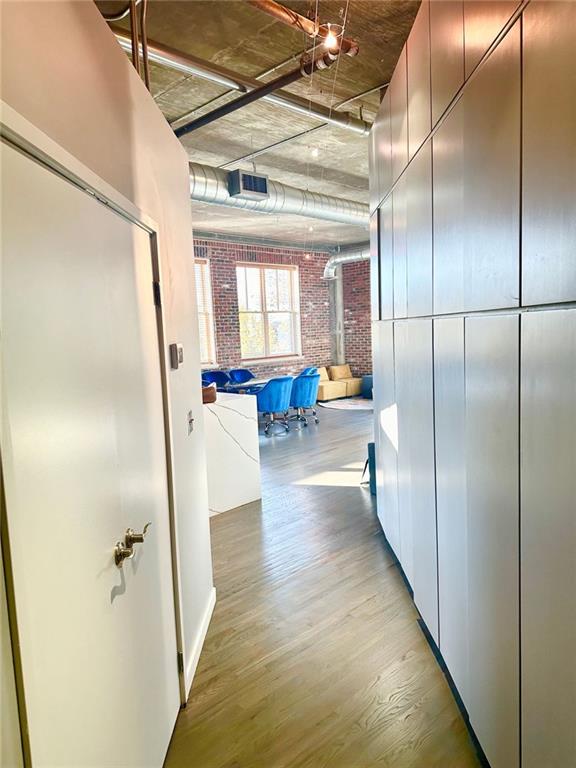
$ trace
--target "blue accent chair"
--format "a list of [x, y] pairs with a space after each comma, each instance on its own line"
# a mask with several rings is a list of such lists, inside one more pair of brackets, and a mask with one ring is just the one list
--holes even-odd
[[320, 376], [317, 372], [312, 374], [301, 374], [295, 378], [293, 383], [290, 401], [290, 406], [294, 409], [295, 413], [289, 418], [303, 423], [303, 426], [308, 426], [308, 420], [305, 414], [306, 410], [310, 409], [316, 424], [320, 423], [315, 408], [317, 400]]
[[225, 391], [230, 381], [230, 377], [225, 371], [219, 370], [214, 370], [210, 371], [204, 371], [202, 374], [202, 381], [208, 384], [215, 383], [218, 391]]
[[313, 374], [317, 374], [317, 367], [307, 367], [302, 370], [298, 375], [301, 376]]
[[240, 369], [231, 369], [229, 372], [229, 376], [233, 384], [243, 384], [255, 378], [254, 374], [248, 369], [238, 368]]
[[[269, 432], [272, 425], [277, 423], [283, 426], [287, 433], [290, 429], [287, 417], [290, 405], [290, 400], [293, 378], [289, 376], [270, 379], [259, 391], [255, 392], [257, 400], [257, 410], [264, 415], [264, 435], [269, 436]], [[281, 418], [276, 418], [276, 414], [282, 414]]]

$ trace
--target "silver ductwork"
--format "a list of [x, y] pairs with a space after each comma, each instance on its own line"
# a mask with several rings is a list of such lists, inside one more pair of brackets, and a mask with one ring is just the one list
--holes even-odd
[[299, 189], [268, 179], [269, 198], [258, 201], [231, 197], [228, 190], [228, 174], [225, 170], [190, 162], [190, 192], [191, 198], [198, 201], [273, 214], [293, 214], [330, 221], [369, 227], [369, 205]]
[[328, 260], [325, 266], [323, 276], [324, 279], [331, 280], [336, 278], [336, 271], [337, 267], [346, 264], [370, 259], [370, 244], [366, 243], [344, 250], [331, 256]]

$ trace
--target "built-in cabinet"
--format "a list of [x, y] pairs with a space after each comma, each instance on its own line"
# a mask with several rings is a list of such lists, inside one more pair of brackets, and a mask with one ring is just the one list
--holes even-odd
[[576, 664], [574, 660], [576, 635], [576, 309], [526, 313], [522, 318], [521, 413], [521, 541], [522, 737], [523, 768], [565, 768], [576, 765]]
[[434, 320], [434, 407], [436, 454], [436, 486], [438, 565], [439, 643], [443, 656], [464, 702], [469, 700], [468, 557], [469, 539], [468, 527], [465, 444], [466, 436], [466, 422], [464, 340], [464, 318], [438, 318]]
[[465, 451], [466, 474], [468, 619], [469, 684], [466, 703], [472, 725], [493, 768], [512, 768], [519, 764], [519, 494], [518, 486], [519, 320], [517, 315], [485, 315], [465, 318], [465, 380], [466, 428]]
[[390, 86], [385, 112], [391, 133], [380, 132], [391, 170], [381, 175], [374, 210], [378, 210], [379, 314], [374, 317], [375, 426], [377, 445], [378, 516], [412, 590], [415, 603], [443, 658], [478, 741], [492, 768], [573, 768], [576, 764], [576, 665], [573, 661], [576, 627], [576, 257], [576, 3], [534, 0], [529, 3], [424, 0]]

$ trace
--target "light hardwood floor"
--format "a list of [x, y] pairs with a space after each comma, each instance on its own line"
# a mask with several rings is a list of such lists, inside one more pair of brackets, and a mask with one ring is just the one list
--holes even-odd
[[445, 680], [417, 624], [417, 613], [384, 541], [368, 491], [357, 484], [371, 433], [372, 413], [319, 409], [321, 425], [262, 441], [263, 501], [219, 515], [211, 520], [217, 603], [187, 708], [180, 713], [165, 768], [367, 768], [374, 766], [397, 768], [468, 768], [479, 764], [462, 719]]

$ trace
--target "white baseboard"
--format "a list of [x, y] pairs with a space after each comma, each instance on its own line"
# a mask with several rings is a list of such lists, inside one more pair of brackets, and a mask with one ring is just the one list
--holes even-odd
[[186, 686], [186, 699], [189, 696], [192, 684], [203, 646], [212, 616], [216, 601], [216, 589], [213, 587], [210, 594], [196, 639], [190, 653], [190, 656], [186, 664], [185, 684]]

